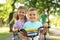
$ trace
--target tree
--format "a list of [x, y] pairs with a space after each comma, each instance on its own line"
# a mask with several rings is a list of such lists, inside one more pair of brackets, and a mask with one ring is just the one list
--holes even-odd
[[[16, 1], [17, 0], [6, 0], [8, 1], [4, 4], [0, 4], [0, 18], [2, 18], [4, 22], [8, 22], [8, 20], [10, 22], [12, 20], [15, 7], [14, 5]], [[11, 27], [10, 27], [10, 31], [12, 31], [12, 27]], [[10, 26], [11, 26], [14, 24], [10, 24]], [[9, 17], [9, 20], [8, 19]]]
[[[13, 3], [11, 5], [13, 9], [12, 10], [12, 11], [9, 16], [9, 23], [13, 18], [13, 16], [15, 7], [14, 3], [15, 5], [16, 0], [13, 0]], [[13, 26], [13, 23], [11, 23], [10, 26], [10, 32], [14, 31], [12, 30]]]

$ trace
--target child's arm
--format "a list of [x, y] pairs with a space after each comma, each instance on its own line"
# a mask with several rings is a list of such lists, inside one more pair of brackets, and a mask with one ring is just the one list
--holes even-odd
[[17, 27], [16, 30], [15, 28], [13, 32], [18, 32], [18, 31]]
[[20, 37], [24, 38], [22, 39], [25, 40], [29, 40], [29, 38], [25, 36], [23, 32], [19, 32]]
[[17, 32], [18, 30], [18, 24], [17, 21], [14, 25], [14, 29], [13, 32]]
[[41, 34], [42, 34], [46, 33], [48, 30], [48, 24], [46, 23], [42, 26], [44, 26], [44, 28], [41, 32], [40, 30]]

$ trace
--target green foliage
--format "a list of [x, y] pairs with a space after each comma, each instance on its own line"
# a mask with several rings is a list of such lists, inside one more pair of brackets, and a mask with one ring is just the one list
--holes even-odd
[[60, 10], [59, 10], [57, 15], [59, 15], [60, 17]]
[[25, 4], [23, 3], [27, 0], [18, 0], [21, 4]]
[[[42, 9], [49, 9], [50, 12], [50, 7], [53, 7], [55, 10], [56, 12], [56, 8], [59, 7], [60, 7], [60, 5], [56, 3], [52, 3], [53, 0], [7, 0], [8, 1], [4, 4], [0, 4], [0, 18], [4, 19], [2, 20], [6, 22], [8, 19], [10, 14], [13, 10], [13, 5], [14, 1], [16, 1], [16, 3], [20, 2], [20, 3], [25, 5], [27, 9], [31, 7], [33, 7], [37, 8], [39, 12], [37, 13], [40, 15]], [[59, 10], [57, 15], [59, 16], [60, 14], [60, 10]], [[53, 11], [50, 13], [54, 15], [54, 11]]]
[[0, 6], [0, 18], [5, 19], [2, 21], [7, 21], [7, 20], [9, 17], [9, 15], [12, 11], [12, 6], [11, 5], [13, 1], [11, 0], [11, 2], [9, 1], [6, 3], [2, 5], [1, 3]]

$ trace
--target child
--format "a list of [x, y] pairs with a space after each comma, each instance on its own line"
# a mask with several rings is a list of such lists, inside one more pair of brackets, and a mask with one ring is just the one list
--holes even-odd
[[[24, 29], [28, 32], [37, 32], [39, 27], [43, 26], [42, 25], [42, 23], [37, 20], [38, 18], [38, 14], [36, 13], [38, 13], [36, 9], [34, 8], [30, 8], [27, 15], [28, 15], [29, 21], [24, 24]], [[40, 40], [40, 34], [33, 39], [37, 40], [35, 38], [39, 39]], [[25, 39], [23, 37], [23, 40], [28, 40], [31, 39], [26, 37]]]
[[48, 18], [48, 14], [45, 13], [45, 10], [42, 10], [42, 15], [41, 13], [40, 18], [43, 24], [45, 24], [46, 23]]
[[[48, 26], [47, 22], [48, 16], [49, 15], [45, 13], [45, 10], [42, 10], [42, 15], [41, 13], [40, 18], [42, 22], [42, 23], [44, 26]], [[46, 36], [46, 31], [47, 33], [48, 28], [46, 28], [40, 32], [43, 34], [45, 35], [43, 36]], [[49, 20], [48, 19], [48, 21], [49, 21]], [[47, 38], [45, 38], [45, 39], [46, 39]]]
[[[17, 15], [17, 19], [15, 20], [17, 20], [14, 25], [14, 37], [18, 35], [19, 37], [18, 33], [18, 30], [22, 29], [24, 25], [24, 24], [27, 20], [26, 15], [26, 8], [24, 6], [20, 6], [18, 9]], [[20, 38], [21, 40], [21, 35]], [[13, 39], [14, 39], [14, 38], [13, 37]]]
[[18, 30], [23, 28], [24, 24], [27, 20], [26, 19], [26, 8], [24, 6], [20, 6], [18, 9], [17, 16], [17, 20], [15, 24], [14, 25], [14, 32], [17, 32]]

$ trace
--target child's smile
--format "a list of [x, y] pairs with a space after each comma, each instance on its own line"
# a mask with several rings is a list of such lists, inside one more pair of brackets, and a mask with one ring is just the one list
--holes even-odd
[[37, 20], [37, 11], [30, 11], [28, 15], [31, 22], [32, 21], [33, 22]]
[[22, 15], [25, 16], [26, 15], [26, 11], [24, 9], [20, 9], [18, 12], [18, 15]]

